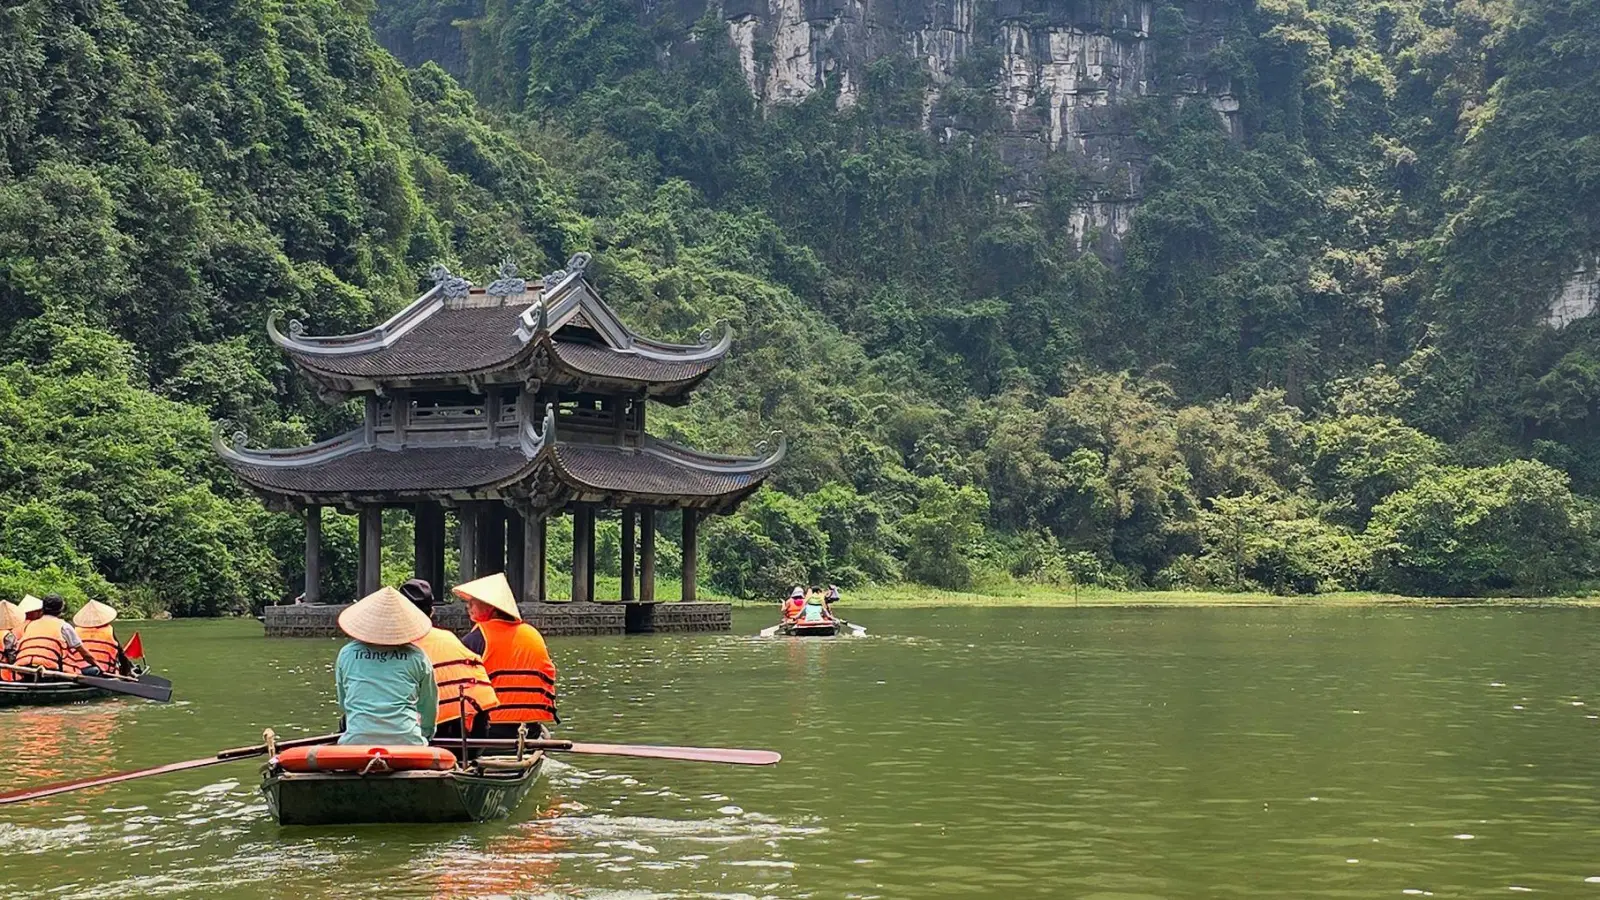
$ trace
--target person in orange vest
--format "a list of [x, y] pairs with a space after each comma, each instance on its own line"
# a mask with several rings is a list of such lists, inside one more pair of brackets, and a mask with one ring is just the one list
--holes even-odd
[[17, 633], [24, 627], [26, 621], [18, 605], [8, 601], [0, 601], [0, 660], [10, 664], [14, 658], [19, 640]]
[[465, 648], [481, 654], [500, 705], [489, 713], [488, 735], [492, 737], [514, 737], [520, 723], [559, 723], [556, 706], [556, 670], [541, 633], [522, 619], [509, 583], [503, 574], [497, 573], [453, 588], [454, 593], [466, 601], [469, 616], [477, 625], [463, 640]]
[[[490, 718], [485, 714], [500, 705], [480, 655], [466, 648], [453, 632], [436, 627], [414, 643], [427, 654], [432, 665], [438, 692], [438, 710], [435, 736], [440, 738], [468, 736], [482, 738], [486, 733]], [[424, 579], [414, 578], [401, 585], [400, 592], [432, 620], [434, 602], [432, 585]], [[469, 722], [461, 722], [461, 700], [466, 700]]]
[[[15, 666], [40, 667], [52, 670], [79, 671], [88, 675], [101, 675], [105, 674], [88, 653], [74, 627], [60, 618], [65, 608], [64, 600], [58, 595], [50, 594], [41, 600], [36, 611], [25, 601], [21, 607], [28, 619], [19, 636]], [[11, 671], [12, 680], [22, 680], [29, 676]], [[77, 666], [80, 659], [84, 665]]]
[[782, 613], [784, 621], [793, 621], [799, 618], [804, 607], [806, 594], [803, 588], [799, 586], [795, 586], [790, 593], [789, 598], [784, 604]]
[[[119, 672], [124, 675], [131, 674], [132, 667], [115, 635], [111, 624], [117, 617], [116, 609], [95, 600], [89, 600], [73, 618], [73, 624], [86, 650], [99, 669], [109, 672]], [[81, 666], [74, 667], [81, 670]]]

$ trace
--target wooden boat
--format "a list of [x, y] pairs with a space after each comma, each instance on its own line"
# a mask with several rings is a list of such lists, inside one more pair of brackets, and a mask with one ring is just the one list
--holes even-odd
[[45, 680], [36, 682], [28, 681], [0, 681], [0, 707], [54, 705], [88, 701], [113, 696], [110, 692], [68, 681], [54, 681]]
[[792, 636], [834, 636], [838, 633], [839, 625], [837, 621], [829, 619], [824, 621], [810, 622], [792, 621], [783, 623], [779, 629], [778, 634]]
[[362, 775], [354, 772], [287, 772], [269, 762], [264, 771], [262, 790], [272, 814], [281, 825], [337, 825], [371, 823], [432, 823], [485, 821], [509, 816], [530, 792], [542, 769], [545, 757], [541, 750], [522, 756], [485, 756], [462, 762], [449, 771], [404, 771]]

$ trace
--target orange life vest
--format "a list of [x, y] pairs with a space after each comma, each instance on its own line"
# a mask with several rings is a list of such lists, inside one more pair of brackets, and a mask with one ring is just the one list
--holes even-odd
[[488, 715], [490, 723], [548, 722], [559, 721], [556, 712], [556, 670], [541, 634], [530, 624], [496, 618], [477, 624], [485, 640], [484, 665], [501, 704]]
[[60, 618], [47, 615], [26, 623], [20, 635], [16, 665], [57, 670], [67, 669], [68, 647], [62, 638], [61, 631], [64, 624]]
[[784, 606], [783, 615], [785, 619], [793, 619], [799, 617], [805, 604], [804, 599], [798, 598], [792, 598], [787, 600]]
[[481, 658], [463, 645], [453, 633], [436, 627], [415, 643], [429, 657], [438, 689], [439, 706], [436, 723], [441, 724], [459, 719], [461, 714], [460, 698], [464, 695], [473, 715], [492, 709], [500, 705]]
[[[118, 658], [120, 645], [114, 635], [112, 625], [108, 624], [101, 626], [83, 626], [76, 629], [85, 649], [103, 671], [109, 673], [118, 672]], [[73, 671], [81, 671], [85, 666], [80, 659], [72, 662]]]

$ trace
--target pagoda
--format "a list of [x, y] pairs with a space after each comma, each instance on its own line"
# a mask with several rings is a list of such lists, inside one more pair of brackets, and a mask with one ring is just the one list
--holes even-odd
[[[551, 516], [573, 516], [572, 600], [594, 601], [596, 511], [621, 510], [622, 602], [654, 604], [656, 511], [681, 510], [683, 559], [682, 601], [696, 600], [696, 529], [702, 516], [728, 513], [758, 488], [785, 454], [781, 435], [769, 454], [746, 457], [707, 453], [651, 436], [645, 428], [651, 401], [680, 406], [727, 355], [732, 329], [701, 333], [699, 344], [670, 344], [634, 333], [584, 277], [590, 255], [578, 254], [562, 270], [530, 283], [508, 262], [501, 265], [498, 279], [482, 288], [435, 265], [432, 288], [380, 326], [348, 336], [310, 336], [297, 320], [282, 329], [276, 314], [266, 323], [270, 337], [330, 404], [359, 396], [364, 402], [363, 426], [321, 442], [293, 449], [247, 449], [245, 435], [216, 432], [215, 448], [232, 472], [274, 509], [300, 512], [305, 518], [305, 604], [322, 604], [321, 522], [324, 506], [359, 514], [358, 597], [379, 589], [383, 509], [405, 507], [415, 516], [415, 571], [441, 591], [445, 581], [446, 515], [458, 519], [460, 581], [504, 571], [524, 604], [546, 601], [546, 529]], [[635, 591], [636, 522], [638, 587]]]

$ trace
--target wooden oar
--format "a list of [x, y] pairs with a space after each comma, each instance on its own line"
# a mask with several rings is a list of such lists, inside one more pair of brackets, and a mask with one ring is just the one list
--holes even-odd
[[[103, 776], [86, 778], [0, 794], [0, 805], [30, 801], [82, 789], [118, 783], [145, 777], [201, 768], [265, 754], [268, 748], [264, 744], [254, 746], [223, 750], [213, 756]], [[277, 742], [276, 749], [331, 743], [341, 736], [337, 733]]]
[[[521, 745], [526, 749], [594, 755], [614, 756], [761, 766], [778, 764], [782, 755], [772, 751], [746, 749], [583, 743], [560, 740], [527, 740]], [[471, 747], [489, 750], [515, 750], [519, 742], [513, 738], [472, 738], [464, 742]], [[433, 745], [449, 748], [459, 747], [463, 742], [455, 738], [434, 739]]]
[[855, 636], [866, 636], [866, 630], [864, 627], [856, 625], [836, 616], [833, 617], [838, 623], [851, 629]]
[[23, 667], [0, 662], [0, 669], [13, 671], [45, 679], [70, 681], [112, 692], [131, 695], [163, 702], [170, 702], [172, 692], [170, 683], [163, 684], [124, 680], [112, 677], [99, 677], [33, 667]]
[[758, 635], [764, 638], [774, 636], [782, 626], [782, 622], [781, 624], [762, 629]]

